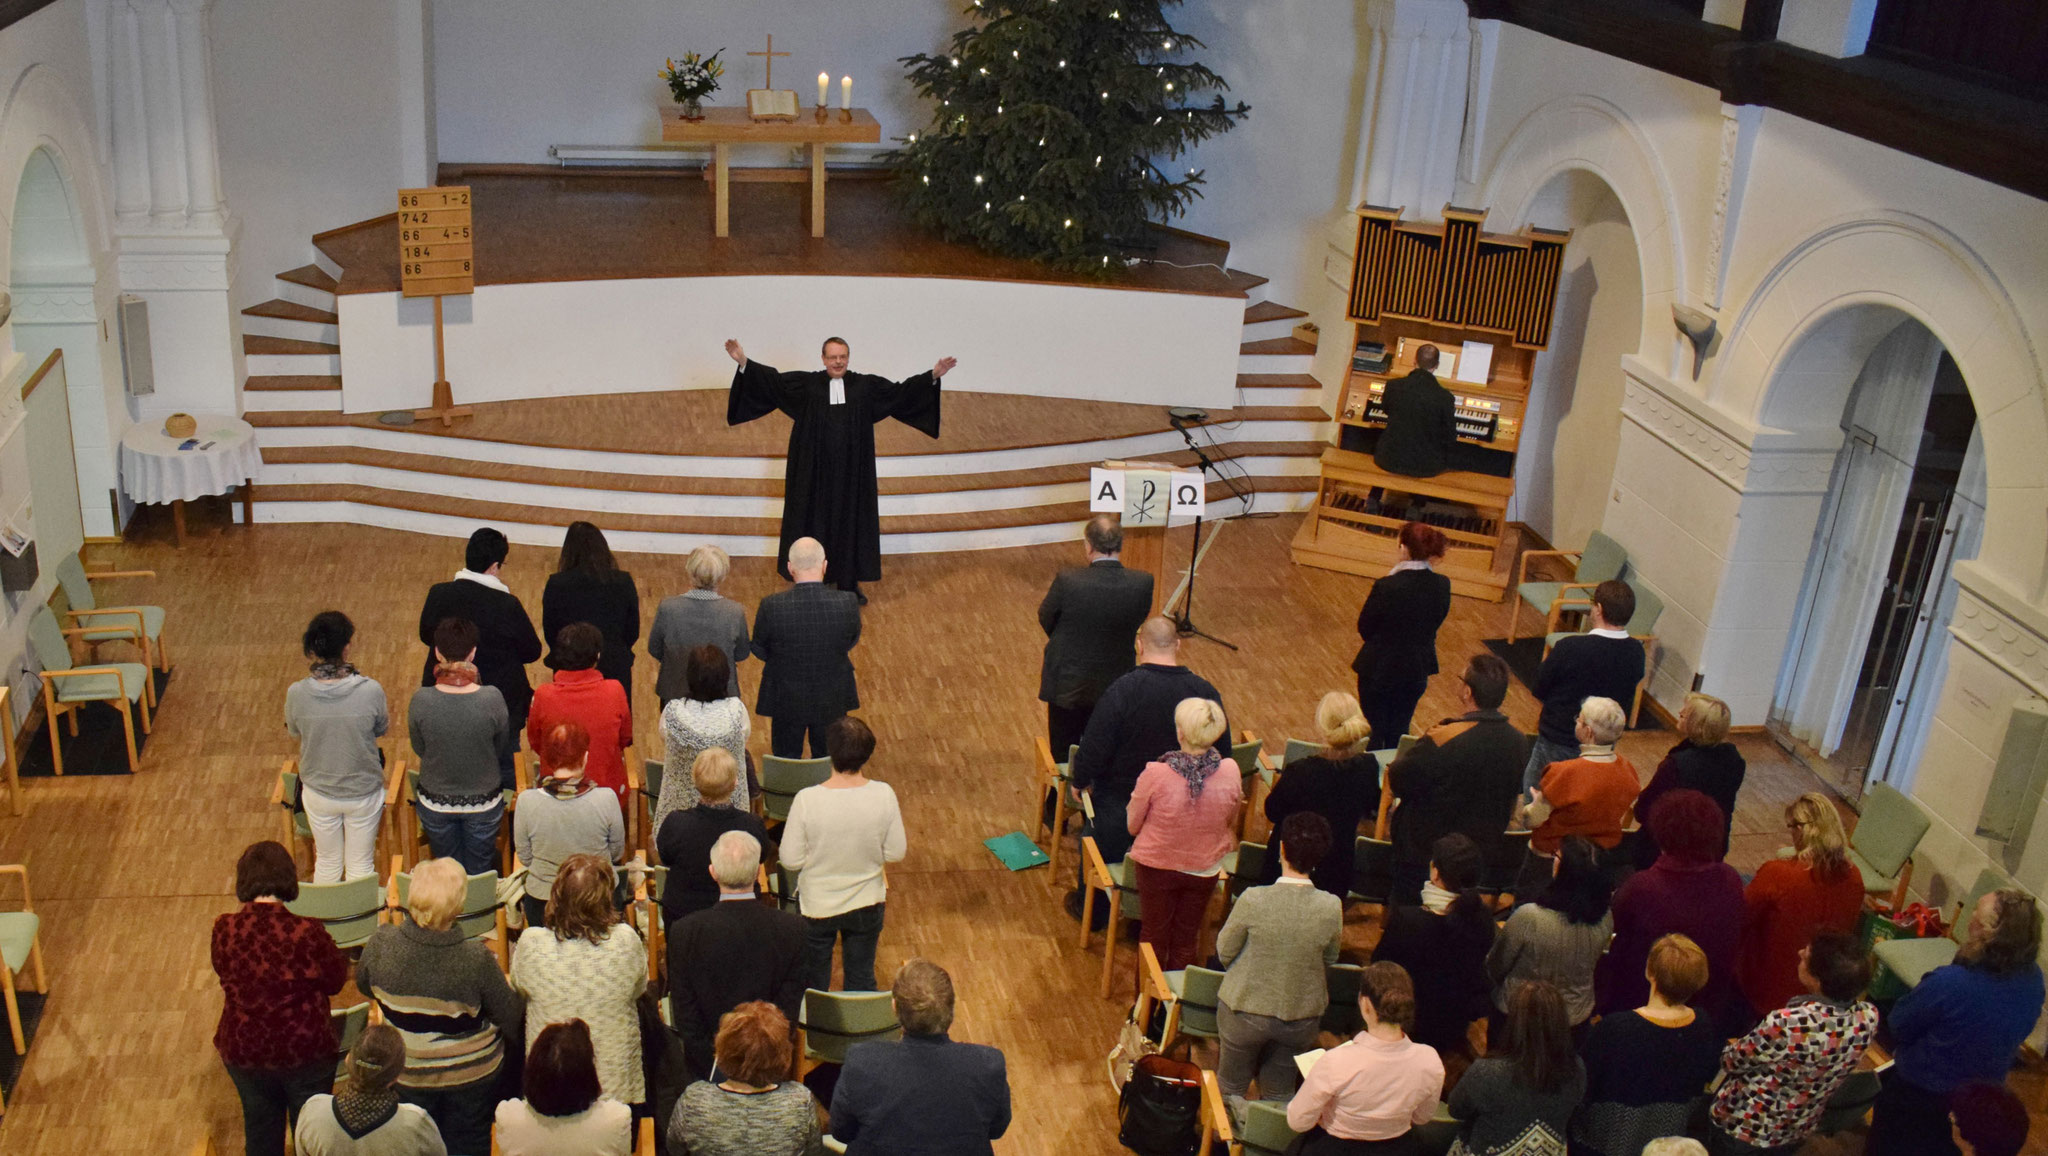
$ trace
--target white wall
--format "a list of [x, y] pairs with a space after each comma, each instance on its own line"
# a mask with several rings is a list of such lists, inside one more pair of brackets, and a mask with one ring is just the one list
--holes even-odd
[[235, 309], [273, 298], [273, 276], [312, 261], [311, 235], [393, 211], [402, 174], [403, 116], [395, 0], [286, 0], [213, 0], [211, 18], [219, 156], [227, 205], [240, 225], [233, 302]]
[[[788, 335], [831, 331], [845, 336], [857, 352], [855, 368], [899, 379], [927, 370], [942, 356], [957, 356], [962, 364], [946, 378], [947, 389], [1208, 406], [1232, 405], [1243, 302], [1236, 298], [996, 281], [869, 277], [702, 277], [481, 286], [472, 296], [445, 299], [446, 360], [460, 372], [451, 382], [458, 402], [725, 386], [730, 365], [718, 351], [725, 337], [738, 337], [753, 358], [787, 369], [816, 368], [816, 348]], [[346, 295], [340, 299], [345, 409], [351, 413], [423, 405], [433, 369], [430, 301], [391, 293]]]

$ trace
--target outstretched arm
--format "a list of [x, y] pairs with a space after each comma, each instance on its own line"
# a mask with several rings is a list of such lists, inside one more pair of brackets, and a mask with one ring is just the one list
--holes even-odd
[[934, 380], [940, 379], [952, 368], [957, 365], [957, 359], [950, 357], [942, 357], [934, 366], [931, 372]]
[[801, 397], [801, 375], [783, 375], [772, 367], [748, 360], [743, 348], [736, 340], [728, 339], [724, 347], [737, 366], [730, 388], [727, 417], [728, 425], [741, 424], [779, 410], [795, 418]]
[[736, 339], [727, 339], [724, 345], [726, 352], [736, 363], [742, 367], [746, 365], [747, 359], [742, 346]]

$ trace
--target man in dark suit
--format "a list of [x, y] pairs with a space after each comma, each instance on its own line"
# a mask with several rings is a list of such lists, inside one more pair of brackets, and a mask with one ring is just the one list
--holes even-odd
[[1594, 589], [1590, 611], [1591, 623], [1588, 632], [1559, 640], [1539, 669], [1533, 692], [1542, 704], [1536, 740], [1530, 752], [1522, 781], [1526, 792], [1540, 784], [1548, 764], [1578, 758], [1581, 749], [1576, 730], [1582, 702], [1589, 697], [1608, 698], [1628, 709], [1645, 671], [1646, 656], [1643, 644], [1629, 635], [1626, 627], [1633, 616], [1636, 598], [1631, 587], [1618, 580], [1608, 580]]
[[471, 534], [465, 552], [465, 566], [449, 581], [435, 584], [429, 591], [419, 619], [419, 638], [428, 648], [423, 669], [422, 686], [432, 686], [435, 681], [434, 630], [446, 618], [463, 618], [477, 625], [478, 639], [475, 662], [479, 683], [497, 688], [505, 700], [513, 740], [500, 763], [506, 786], [512, 786], [512, 751], [517, 749], [517, 736], [523, 733], [533, 694], [524, 666], [542, 658], [542, 643], [521, 603], [499, 577], [510, 547], [504, 533], [486, 526]]
[[688, 1065], [700, 1079], [710, 1073], [719, 1018], [742, 1003], [760, 999], [774, 1003], [794, 1026], [798, 1021], [804, 982], [803, 962], [806, 928], [803, 918], [757, 899], [755, 885], [762, 844], [748, 832], [736, 830], [725, 833], [712, 845], [709, 870], [720, 891], [716, 904], [670, 925], [667, 962], [675, 1030], [682, 1036]]
[[869, 1041], [851, 1046], [830, 1103], [830, 1133], [846, 1145], [849, 1156], [888, 1154], [892, 1156], [963, 1156], [993, 1152], [992, 1141], [1005, 1133], [1012, 1117], [1004, 1055], [994, 1047], [951, 1041], [947, 1033], [953, 1019], [954, 993], [949, 974], [929, 960], [911, 959], [898, 972], [892, 990], [895, 1011], [905, 1033], [900, 1041]]
[[1110, 683], [1135, 666], [1131, 638], [1150, 612], [1155, 580], [1150, 573], [1125, 570], [1119, 559], [1122, 542], [1120, 518], [1110, 513], [1092, 517], [1084, 531], [1088, 566], [1064, 569], [1057, 575], [1038, 609], [1039, 621], [1048, 638], [1044, 651], [1039, 698], [1047, 704], [1048, 737], [1054, 759], [1065, 761], [1071, 747], [1079, 742], [1098, 699]]
[[1423, 522], [1408, 522], [1399, 535], [1400, 560], [1388, 575], [1377, 580], [1361, 608], [1356, 627], [1362, 643], [1351, 665], [1357, 676], [1359, 706], [1371, 726], [1368, 750], [1393, 749], [1408, 730], [1430, 676], [1438, 672], [1436, 635], [1450, 608], [1451, 588], [1449, 579], [1431, 569], [1431, 562], [1442, 557], [1448, 545], [1442, 531]]
[[1400, 804], [1392, 814], [1391, 833], [1394, 845], [1393, 904], [1419, 903], [1422, 883], [1428, 879], [1431, 849], [1445, 834], [1461, 834], [1471, 839], [1490, 863], [1495, 858], [1521, 791], [1521, 771], [1527, 756], [1527, 738], [1500, 711], [1511, 675], [1505, 661], [1491, 654], [1479, 654], [1468, 663], [1460, 685], [1464, 713], [1434, 726], [1388, 768], [1387, 779]]
[[789, 564], [795, 586], [764, 598], [757, 611], [750, 651], [765, 662], [756, 712], [771, 719], [771, 751], [780, 758], [801, 758], [808, 734], [810, 757], [824, 757], [826, 726], [859, 706], [851, 649], [859, 640], [862, 623], [858, 600], [852, 592], [824, 586], [827, 563], [825, 548], [814, 538], [800, 538], [789, 547]]
[[1430, 477], [1446, 471], [1457, 438], [1454, 396], [1438, 383], [1433, 371], [1439, 363], [1440, 353], [1434, 345], [1422, 345], [1416, 355], [1416, 369], [1399, 379], [1386, 383], [1380, 403], [1387, 415], [1374, 452], [1375, 463], [1384, 471], [1405, 476]]

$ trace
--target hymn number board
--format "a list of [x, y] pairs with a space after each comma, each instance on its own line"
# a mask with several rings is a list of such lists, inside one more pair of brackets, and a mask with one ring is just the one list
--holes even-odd
[[474, 285], [471, 188], [464, 186], [400, 189], [398, 214], [402, 294], [406, 297], [431, 297], [473, 293]]

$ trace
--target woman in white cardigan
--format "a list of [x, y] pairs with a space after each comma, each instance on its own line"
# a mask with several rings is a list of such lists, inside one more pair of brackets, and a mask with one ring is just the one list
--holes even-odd
[[899, 805], [890, 785], [868, 779], [862, 772], [876, 744], [872, 731], [861, 720], [848, 716], [827, 727], [826, 746], [834, 768], [827, 782], [802, 790], [794, 797], [780, 845], [780, 862], [798, 873], [799, 908], [807, 923], [805, 971], [808, 987], [830, 991], [833, 946], [843, 937], [844, 990], [876, 991], [874, 960], [883, 921], [887, 889], [883, 866], [904, 858], [907, 846]]
[[512, 985], [526, 997], [526, 1037], [529, 1051], [549, 1024], [580, 1018], [587, 1024], [594, 1046], [596, 1066], [603, 1094], [628, 1105], [645, 1102], [637, 1001], [647, 985], [647, 950], [635, 929], [620, 922], [612, 900], [615, 878], [612, 865], [599, 855], [579, 854], [566, 859], [556, 877], [546, 908], [546, 928], [531, 928], [518, 940], [511, 971]]

